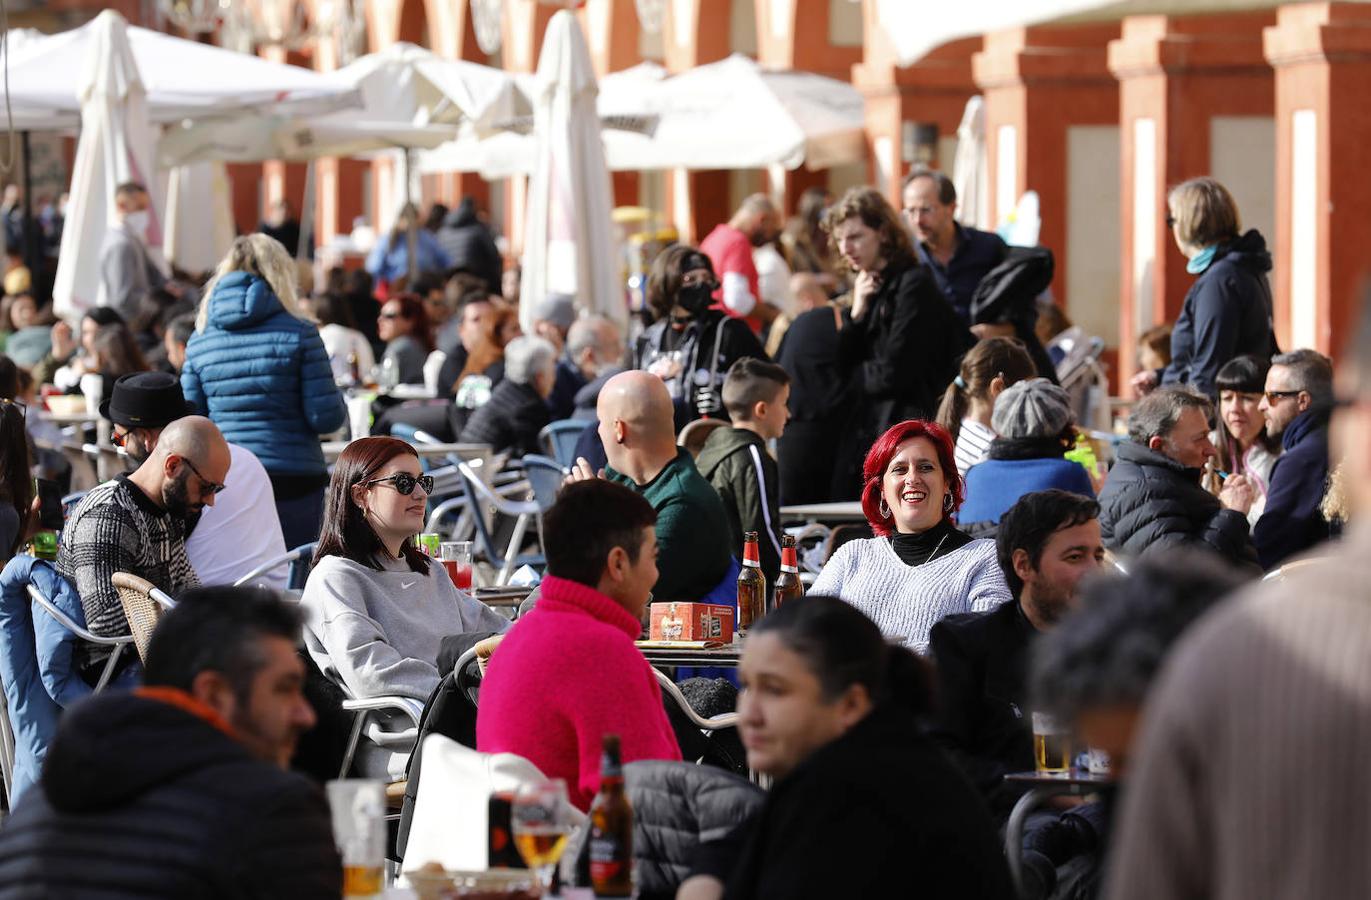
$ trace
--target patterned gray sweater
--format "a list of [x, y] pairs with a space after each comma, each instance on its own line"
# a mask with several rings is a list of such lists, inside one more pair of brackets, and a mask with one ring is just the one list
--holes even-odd
[[921, 654], [927, 653], [930, 628], [946, 616], [958, 613], [989, 611], [1010, 599], [1010, 592], [997, 561], [994, 541], [976, 540], [920, 566], [909, 566], [898, 557], [888, 538], [877, 538], [846, 542], [829, 560], [808, 592], [839, 597], [869, 616], [888, 638], [900, 640], [907, 647]]
[[72, 584], [80, 595], [89, 631], [100, 636], [128, 635], [129, 626], [110, 578], [116, 572], [125, 572], [144, 578], [173, 597], [200, 582], [186, 554], [184, 543], [184, 519], [169, 514], [122, 474], [90, 490], [68, 519], [61, 536], [57, 564], [58, 573]]

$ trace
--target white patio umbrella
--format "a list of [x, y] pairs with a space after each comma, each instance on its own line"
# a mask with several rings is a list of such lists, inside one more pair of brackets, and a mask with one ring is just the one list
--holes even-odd
[[231, 192], [225, 164], [221, 162], [207, 161], [173, 168], [168, 174], [165, 256], [180, 269], [193, 274], [213, 269], [227, 253], [235, 236]]
[[617, 254], [611, 220], [612, 193], [596, 109], [596, 80], [586, 41], [574, 13], [561, 9], [549, 21], [535, 79], [534, 137], [536, 142], [535, 168], [528, 189], [527, 223], [524, 237], [520, 319], [525, 331], [531, 330], [532, 307], [550, 292], [573, 294], [579, 310], [603, 313], [622, 325], [628, 316], [623, 287], [617, 276]]
[[154, 167], [156, 136], [148, 116], [146, 93], [122, 17], [111, 11], [104, 11], [87, 28], [91, 30], [87, 56], [77, 72], [76, 90], [81, 112], [81, 135], [76, 151], [68, 210], [63, 232], [54, 287], [54, 310], [60, 315], [72, 315], [105, 302], [100, 295], [99, 250], [113, 219], [114, 188], [123, 181], [137, 181], [147, 186], [153, 199], [147, 237], [150, 248], [160, 247], [162, 239], [160, 212], [164, 207]]
[[995, 225], [991, 220], [988, 186], [988, 158], [985, 137], [985, 115], [983, 97], [973, 96], [967, 103], [957, 131], [957, 143], [952, 176], [958, 203], [958, 218], [964, 225], [987, 230]]

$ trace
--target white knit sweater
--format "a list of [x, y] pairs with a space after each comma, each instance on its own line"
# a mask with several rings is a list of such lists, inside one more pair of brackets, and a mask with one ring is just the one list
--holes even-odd
[[901, 640], [907, 647], [921, 654], [927, 651], [930, 628], [947, 615], [990, 610], [1010, 599], [1010, 592], [996, 557], [995, 541], [975, 540], [958, 549], [915, 568], [901, 561], [888, 538], [877, 538], [844, 543], [826, 564], [808, 593], [836, 596], [851, 604], [871, 618], [888, 638]]

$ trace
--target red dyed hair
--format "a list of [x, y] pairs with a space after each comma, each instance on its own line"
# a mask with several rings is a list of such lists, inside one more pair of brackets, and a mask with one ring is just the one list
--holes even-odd
[[879, 511], [881, 481], [900, 444], [912, 438], [924, 437], [934, 445], [942, 473], [953, 498], [952, 514], [959, 510], [964, 494], [964, 482], [955, 464], [954, 443], [948, 431], [935, 422], [923, 420], [906, 420], [891, 427], [875, 441], [865, 457], [863, 471], [862, 509], [875, 534], [884, 537], [892, 533], [893, 517], [882, 517]]

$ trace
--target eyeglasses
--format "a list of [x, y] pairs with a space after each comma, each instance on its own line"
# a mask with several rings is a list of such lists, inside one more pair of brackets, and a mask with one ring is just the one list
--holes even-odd
[[430, 475], [415, 476], [405, 472], [400, 472], [389, 476], [362, 482], [363, 486], [385, 483], [391, 483], [394, 488], [400, 495], [405, 496], [412, 494], [416, 485], [422, 488], [426, 495], [431, 494], [434, 486], [434, 478]]
[[188, 466], [193, 474], [199, 479], [202, 484], [202, 494], [216, 495], [221, 492], [226, 488], [226, 484], [213, 482], [204, 477], [198, 470], [194, 464], [186, 457], [177, 457]]
[[1264, 395], [1267, 401], [1268, 405], [1273, 406], [1277, 404], [1281, 398], [1298, 396], [1303, 391], [1295, 390], [1287, 390], [1285, 391], [1265, 391]]
[[110, 440], [114, 447], [124, 448], [127, 440], [131, 435], [130, 431], [120, 432], [115, 431], [111, 433]]

